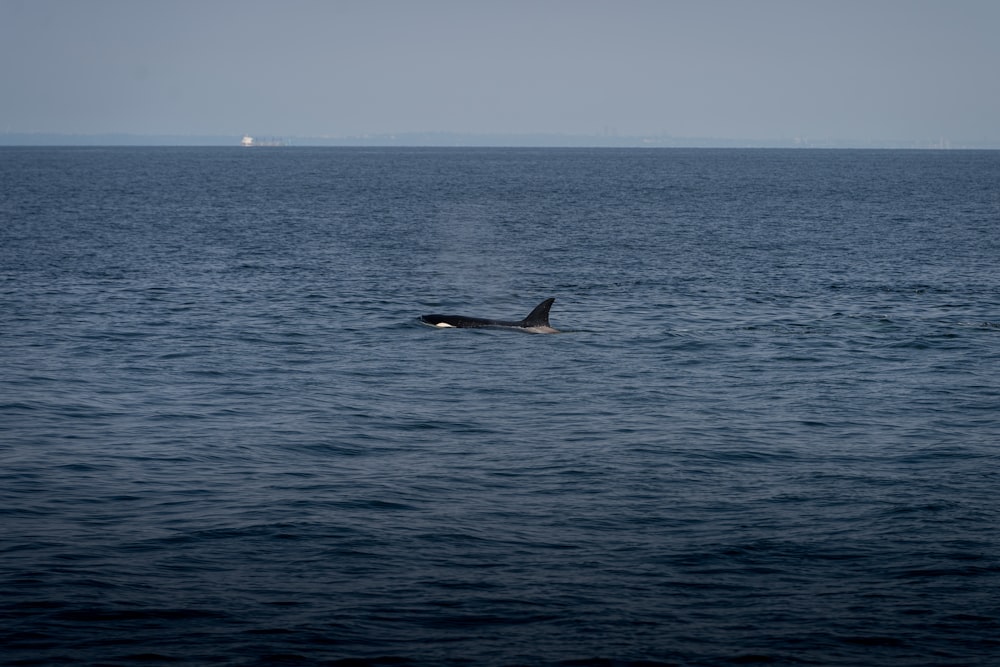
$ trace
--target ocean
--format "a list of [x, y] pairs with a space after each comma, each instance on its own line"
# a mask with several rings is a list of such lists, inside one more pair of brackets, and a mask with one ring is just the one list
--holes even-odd
[[[388, 148], [46, 148], [0, 148], [0, 665], [321, 665], [612, 667], [666, 665], [997, 665], [1000, 654], [1000, 151]], [[419, 315], [439, 312], [517, 321], [550, 296], [555, 334], [427, 327]]]

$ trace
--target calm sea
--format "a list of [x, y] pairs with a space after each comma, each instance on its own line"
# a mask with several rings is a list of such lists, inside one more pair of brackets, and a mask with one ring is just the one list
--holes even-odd
[[[0, 148], [0, 661], [6, 665], [328, 665], [620, 667], [630, 665], [1000, 665], [1000, 153], [946, 151], [179, 148]], [[431, 328], [418, 320], [426, 312], [519, 320], [546, 297], [555, 297], [551, 321], [561, 334]]]

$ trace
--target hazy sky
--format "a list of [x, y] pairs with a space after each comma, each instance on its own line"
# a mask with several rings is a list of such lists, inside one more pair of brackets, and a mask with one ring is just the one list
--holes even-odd
[[0, 132], [118, 133], [203, 135], [328, 136], [434, 131], [489, 133], [646, 134], [762, 140], [797, 137], [843, 140], [1000, 140], [1000, 0], [7, 0], [0, 0]]

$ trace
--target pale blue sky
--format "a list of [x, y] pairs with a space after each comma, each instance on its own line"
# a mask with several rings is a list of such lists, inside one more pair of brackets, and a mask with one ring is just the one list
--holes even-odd
[[337, 136], [412, 132], [618, 134], [767, 139], [792, 138], [874, 141], [1000, 140], [1000, 0], [287, 0], [0, 0], [0, 132], [122, 133], [192, 135]]

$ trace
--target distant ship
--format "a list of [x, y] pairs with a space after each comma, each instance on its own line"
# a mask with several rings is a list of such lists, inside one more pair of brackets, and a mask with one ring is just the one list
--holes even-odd
[[285, 140], [271, 138], [264, 140], [257, 140], [253, 137], [245, 133], [241, 141], [241, 145], [245, 147], [263, 146], [264, 147], [276, 147], [285, 146], [286, 144]]

